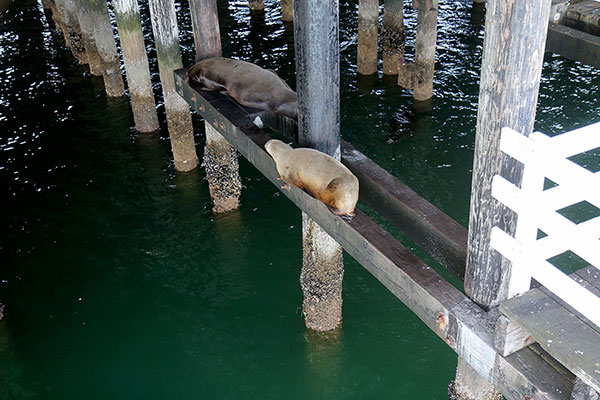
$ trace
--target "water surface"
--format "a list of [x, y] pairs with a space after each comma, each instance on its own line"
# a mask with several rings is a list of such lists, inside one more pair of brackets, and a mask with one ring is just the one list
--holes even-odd
[[[298, 281], [301, 263], [301, 220], [299, 211], [247, 162], [240, 160], [244, 186], [241, 210], [218, 216], [213, 215], [203, 170], [182, 175], [174, 171], [166, 129], [146, 136], [135, 133], [128, 99], [107, 99], [100, 78], [90, 76], [85, 67], [77, 64], [52, 23], [50, 15], [36, 2], [18, 1], [0, 16], [0, 177], [2, 184], [0, 300], [5, 306], [5, 318], [0, 324], [0, 399], [166, 399], [310, 398], [327, 399], [444, 399], [456, 366], [456, 355], [413, 314], [347, 254], [345, 260], [343, 329], [330, 336], [306, 332], [301, 315], [302, 295]], [[411, 94], [384, 77], [360, 78], [356, 76], [357, 1], [342, 1], [340, 15], [342, 136], [461, 223], [467, 223], [481, 53], [483, 38], [483, 14], [466, 0], [441, 3], [437, 68], [432, 112], [415, 114]], [[294, 86], [293, 34], [291, 26], [281, 23], [277, 2], [267, 0], [265, 13], [250, 14], [245, 1], [219, 1], [224, 54], [271, 67]], [[600, 75], [595, 69], [554, 55], [546, 55], [535, 128], [553, 135], [598, 120]], [[194, 55], [186, 3], [178, 7], [184, 64], [191, 65]], [[157, 96], [160, 89], [146, 4], [142, 4], [144, 27]], [[406, 5], [408, 59], [413, 51], [416, 13]], [[198, 152], [203, 148], [202, 122], [196, 117]], [[410, 246], [401, 233], [391, 231]]]

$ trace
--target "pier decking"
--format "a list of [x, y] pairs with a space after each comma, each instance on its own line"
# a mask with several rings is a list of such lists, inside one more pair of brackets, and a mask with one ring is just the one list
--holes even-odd
[[[500, 312], [516, 323], [539, 343], [541, 347], [573, 372], [587, 384], [593, 387], [596, 391], [600, 391], [600, 329], [544, 287], [540, 287], [505, 301], [500, 307]], [[600, 296], [600, 271], [591, 265], [574, 273], [570, 276], [595, 294]]]

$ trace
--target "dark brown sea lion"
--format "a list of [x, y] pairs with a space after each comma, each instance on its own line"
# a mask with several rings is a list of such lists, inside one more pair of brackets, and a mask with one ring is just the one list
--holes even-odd
[[314, 197], [328, 205], [332, 212], [338, 215], [346, 215], [353, 216], [359, 193], [359, 182], [349, 169], [332, 157], [319, 151], [308, 148], [299, 148], [295, 149], [279, 140], [273, 139], [267, 142], [265, 146], [266, 151], [273, 157], [282, 180], [290, 184], [303, 189]]
[[297, 120], [297, 95], [274, 71], [264, 69], [252, 63], [238, 60], [220, 57], [215, 57], [202, 60], [187, 70], [186, 77], [186, 82], [190, 83], [195, 82], [200, 83], [204, 89], [222, 92], [230, 96], [242, 105], [283, 115]]

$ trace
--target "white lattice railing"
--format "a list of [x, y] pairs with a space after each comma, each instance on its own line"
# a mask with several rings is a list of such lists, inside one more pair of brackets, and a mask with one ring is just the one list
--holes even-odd
[[[509, 298], [530, 289], [531, 278], [535, 279], [595, 324], [600, 326], [600, 298], [577, 283], [546, 260], [569, 250], [600, 270], [600, 215], [578, 224], [556, 212], [566, 207], [586, 201], [600, 210], [600, 172], [592, 172], [575, 163], [568, 158], [600, 147], [600, 122], [592, 125], [552, 137], [537, 131], [526, 137], [508, 128], [502, 129], [500, 150], [524, 165], [521, 189], [499, 176], [495, 176], [492, 183], [492, 195], [519, 215], [514, 238], [497, 227], [492, 228], [491, 245], [512, 263], [509, 285]], [[546, 177], [558, 185], [551, 188], [543, 190]], [[537, 240], [538, 229], [548, 235]]]

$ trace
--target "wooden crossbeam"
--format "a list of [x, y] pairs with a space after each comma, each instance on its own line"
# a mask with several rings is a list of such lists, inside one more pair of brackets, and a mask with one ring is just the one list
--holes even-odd
[[[336, 216], [322, 203], [296, 188], [281, 191], [302, 210], [320, 225], [353, 257], [408, 307], [431, 329], [479, 373], [501, 391], [508, 400], [520, 400], [529, 396], [533, 399], [568, 400], [573, 383], [527, 347], [507, 357], [499, 356], [494, 347], [494, 327], [498, 314], [491, 312], [487, 313], [454, 287], [362, 212], [358, 211], [352, 219]], [[271, 137], [254, 125], [248, 116], [249, 112], [226, 96], [210, 92], [198, 91], [184, 83], [185, 69], [175, 71], [175, 80], [178, 92], [204, 119], [214, 127], [251, 163], [276, 186], [281, 188], [274, 162], [264, 149], [264, 145]]]

